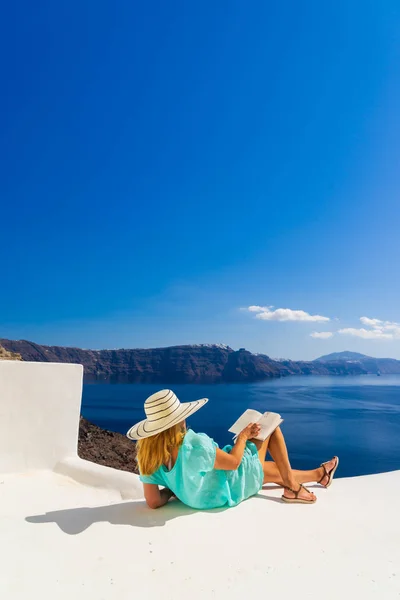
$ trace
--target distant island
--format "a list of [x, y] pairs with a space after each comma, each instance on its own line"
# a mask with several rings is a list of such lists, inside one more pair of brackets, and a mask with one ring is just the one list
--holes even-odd
[[362, 354], [345, 351], [324, 356], [312, 361], [275, 360], [264, 354], [254, 354], [242, 348], [236, 351], [228, 346], [220, 344], [187, 345], [162, 348], [142, 349], [90, 350], [57, 346], [45, 346], [23, 340], [17, 341], [0, 339], [0, 346], [3, 350], [3, 358], [8, 359], [12, 357], [25, 361], [78, 363], [83, 365], [85, 382], [96, 381], [127, 383], [159, 383], [163, 384], [184, 383], [254, 382], [270, 378], [298, 375], [325, 375], [400, 374], [400, 361], [389, 358], [374, 358]]

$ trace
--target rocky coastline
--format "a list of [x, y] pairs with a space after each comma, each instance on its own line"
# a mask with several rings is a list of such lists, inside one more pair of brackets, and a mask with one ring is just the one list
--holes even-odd
[[236, 350], [220, 344], [187, 345], [162, 348], [139, 349], [91, 350], [58, 346], [46, 346], [23, 340], [14, 340], [0, 339], [0, 345], [4, 351], [25, 361], [76, 363], [84, 365], [84, 378], [86, 382], [141, 383], [169, 384], [186, 383], [240, 383], [260, 381], [271, 378], [295, 375], [352, 375], [375, 374], [400, 374], [400, 361], [389, 358], [375, 358], [364, 355], [346, 352], [329, 355], [310, 361], [275, 360], [264, 354], [254, 354], [243, 348]]
[[78, 454], [80, 458], [105, 466], [134, 473], [138, 473], [135, 455], [135, 443], [131, 441], [125, 436], [121, 434], [103, 429], [81, 417], [80, 420], [78, 446]]

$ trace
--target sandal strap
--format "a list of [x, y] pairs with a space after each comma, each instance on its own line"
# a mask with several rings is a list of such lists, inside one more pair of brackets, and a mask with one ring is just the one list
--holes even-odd
[[[335, 468], [335, 466], [329, 471], [327, 470], [326, 465], [328, 463], [323, 463], [319, 466], [324, 468], [324, 473], [320, 480], [316, 483], [321, 484], [322, 481], [327, 475], [328, 479], [329, 479], [332, 472]], [[331, 460], [336, 459], [336, 467], [338, 459], [336, 456]], [[327, 462], [329, 462], [328, 460]]]
[[295, 499], [298, 499], [298, 496], [302, 489], [304, 489], [306, 492], [311, 493], [303, 484], [299, 484], [300, 488], [296, 491], [293, 489], [287, 486], [284, 486], [284, 488], [291, 492], [295, 495]]
[[329, 473], [326, 467], [325, 463], [323, 463], [319, 466], [324, 468], [324, 473], [321, 478], [317, 483], [320, 484], [325, 477], [329, 477], [330, 471]]

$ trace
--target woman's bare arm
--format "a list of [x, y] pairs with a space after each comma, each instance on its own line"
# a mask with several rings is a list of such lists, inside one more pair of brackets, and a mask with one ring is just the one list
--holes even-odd
[[235, 444], [230, 453], [229, 453], [217, 448], [214, 468], [220, 470], [236, 470], [239, 466], [242, 460], [247, 441], [257, 436], [260, 430], [260, 426], [256, 424], [249, 424], [238, 436]]
[[145, 499], [147, 504], [150, 508], [155, 509], [164, 506], [169, 500], [173, 495], [172, 491], [167, 488], [164, 488], [160, 490], [158, 485], [154, 484], [148, 484], [144, 483], [143, 486]]

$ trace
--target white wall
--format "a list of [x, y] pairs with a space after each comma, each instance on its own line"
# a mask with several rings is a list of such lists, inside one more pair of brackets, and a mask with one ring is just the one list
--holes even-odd
[[53, 469], [57, 463], [67, 457], [76, 456], [80, 411], [81, 405], [83, 369], [82, 365], [46, 363], [34, 363], [14, 361], [0, 361], [0, 473], [20, 472], [32, 469]]

